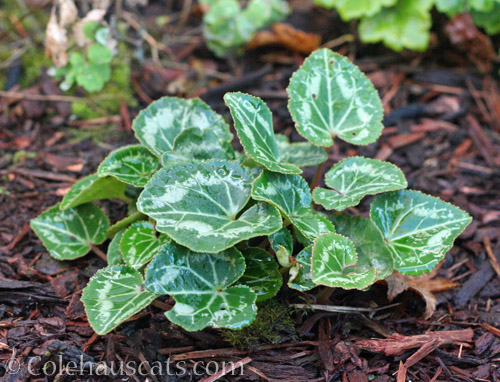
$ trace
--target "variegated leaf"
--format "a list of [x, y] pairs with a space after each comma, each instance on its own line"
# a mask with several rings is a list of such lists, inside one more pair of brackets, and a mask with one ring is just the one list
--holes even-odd
[[92, 201], [104, 199], [118, 199], [126, 201], [131, 201], [125, 194], [126, 184], [110, 176], [100, 177], [96, 174], [92, 174], [76, 182], [64, 197], [60, 204], [60, 209], [63, 210], [75, 207]]
[[278, 264], [274, 258], [270, 253], [260, 248], [255, 248], [251, 247], [243, 250], [242, 252], [245, 258], [246, 264], [246, 269], [244, 274], [238, 282], [249, 287], [257, 294], [257, 301], [263, 301], [273, 297], [276, 295], [282, 286], [283, 280], [278, 268]]
[[291, 261], [292, 260], [291, 256], [293, 252], [293, 238], [290, 232], [287, 228], [282, 228], [282, 229], [273, 234], [269, 236], [269, 241], [279, 263], [283, 267], [288, 268], [293, 265]]
[[245, 286], [232, 286], [243, 274], [245, 270], [245, 260], [240, 252], [233, 248], [215, 254], [197, 253], [171, 242], [161, 248], [158, 254], [147, 268], [146, 275], [146, 287], [151, 291], [160, 295], [167, 294], [173, 296], [176, 301], [176, 306], [165, 314], [172, 322], [192, 331], [200, 330], [208, 326], [238, 329], [249, 324], [256, 317], [256, 294], [249, 288]]
[[186, 129], [195, 127], [204, 130], [210, 130], [222, 141], [230, 142], [232, 138], [229, 128], [221, 116], [214, 112], [209, 106], [199, 99], [184, 99], [173, 97], [164, 97], [149, 105], [147, 108], [142, 111], [134, 121], [132, 127], [138, 140], [147, 147], [155, 154], [160, 157], [166, 152], [174, 150], [174, 143], [179, 134]]
[[307, 291], [313, 289], [316, 285], [311, 278], [311, 264], [312, 250], [313, 246], [309, 245], [302, 250], [295, 258], [297, 264], [289, 270], [290, 276], [288, 283], [288, 286], [293, 289], [301, 291]]
[[307, 142], [302, 142], [290, 143], [288, 138], [284, 135], [278, 134], [275, 137], [279, 149], [281, 161], [295, 165], [300, 168], [303, 168], [320, 164], [326, 161], [328, 158], [326, 151], [322, 148], [311, 144]]
[[109, 219], [101, 209], [93, 204], [84, 204], [76, 207], [64, 210], [60, 210], [59, 205], [54, 206], [41, 214], [36, 218], [31, 220], [31, 226], [49, 252], [51, 256], [59, 260], [72, 260], [83, 256], [88, 253], [91, 249], [92, 244], [101, 244], [106, 238], [106, 231], [109, 227]]
[[218, 136], [209, 129], [202, 130], [198, 128], [189, 128], [180, 133], [175, 140], [174, 145], [174, 151], [165, 152], [162, 157], [162, 162], [163, 166], [169, 166], [177, 162], [195, 159], [201, 160], [220, 159], [235, 160], [235, 152], [230, 142], [220, 140]]
[[272, 171], [288, 174], [299, 174], [302, 172], [299, 167], [282, 161], [280, 157], [280, 151], [274, 135], [272, 114], [270, 110], [264, 102], [259, 98], [247, 94], [239, 93], [227, 93], [224, 97], [226, 104], [230, 109], [234, 122], [234, 126], [246, 153], [263, 166]]
[[370, 207], [370, 217], [381, 231], [388, 246], [394, 257], [396, 269], [403, 274], [416, 275], [431, 271], [437, 263], [442, 260], [446, 253], [452, 246], [454, 241], [464, 230], [472, 220], [468, 214], [459, 208], [434, 197], [429, 196], [416, 191], [402, 190], [381, 195], [374, 200]]
[[358, 256], [358, 266], [360, 269], [363, 265], [365, 269], [373, 267], [376, 270], [377, 280], [383, 280], [394, 272], [394, 259], [385, 242], [380, 232], [373, 222], [369, 219], [360, 217], [355, 217], [344, 215], [332, 215], [331, 219], [338, 233], [347, 237], [354, 243]]
[[130, 184], [137, 187], [142, 187], [147, 183], [154, 173], [161, 168], [160, 162], [156, 156], [151, 153], [148, 149], [140, 145], [132, 145], [120, 148], [110, 153], [99, 166], [98, 173], [100, 177], [108, 175], [112, 176], [123, 182]]
[[353, 144], [364, 145], [375, 142], [380, 135], [382, 130], [383, 107], [377, 92], [370, 80], [352, 63], [346, 58], [327, 49], [321, 49], [312, 53], [292, 76], [288, 90], [290, 97], [288, 106], [299, 133], [315, 145], [329, 147], [333, 145], [333, 138], [337, 136], [342, 139]]
[[165, 233], [178, 243], [198, 252], [217, 253], [243, 240], [258, 236], [271, 234], [281, 228], [282, 222], [278, 211], [272, 206], [265, 204], [257, 204], [240, 214], [250, 198], [252, 177], [246, 170], [234, 163], [218, 160], [204, 161], [190, 161], [177, 164], [159, 171], [146, 186], [139, 198], [137, 206], [140, 211], [156, 220], [156, 230]]
[[407, 182], [404, 175], [400, 169], [391, 163], [363, 157], [350, 157], [339, 162], [328, 171], [325, 176], [325, 183], [332, 190], [321, 188], [316, 188], [313, 193], [313, 198], [315, 203], [320, 204], [326, 209], [333, 209], [341, 211], [348, 207], [357, 205], [364, 196], [374, 194], [402, 189], [407, 187]]
[[167, 236], [162, 234], [158, 237], [152, 224], [145, 221], [134, 223], [126, 229], [120, 241], [119, 247], [126, 264], [135, 269], [139, 269], [150, 261], [158, 252], [162, 245], [168, 243], [169, 240]]
[[265, 170], [254, 182], [252, 189], [252, 197], [257, 200], [265, 201], [274, 205], [279, 208], [283, 215], [303, 234], [308, 238], [312, 240], [321, 234], [334, 231], [333, 225], [326, 219], [319, 216], [315, 215], [312, 209], [312, 200], [309, 187], [305, 180], [299, 175], [274, 173]]
[[108, 333], [120, 324], [149, 305], [157, 296], [149, 291], [144, 289], [142, 276], [139, 272], [127, 266], [121, 265], [114, 265], [100, 270], [91, 278], [82, 295], [82, 302], [84, 303], [88, 320], [94, 330], [101, 335]]
[[360, 264], [354, 244], [347, 237], [333, 233], [328, 233], [321, 236], [316, 239], [313, 246], [312, 263], [312, 281], [317, 284], [324, 285], [331, 287], [340, 287], [344, 289], [364, 289], [375, 282], [376, 276], [375, 268], [366, 267], [366, 264]]
[[120, 248], [120, 241], [125, 231], [126, 230], [121, 230], [114, 236], [109, 244], [107, 252], [107, 260], [109, 266], [116, 265], [125, 264]]

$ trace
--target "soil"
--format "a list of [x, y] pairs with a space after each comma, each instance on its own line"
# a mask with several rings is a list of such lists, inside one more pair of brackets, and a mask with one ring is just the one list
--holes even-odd
[[[431, 48], [425, 53], [394, 53], [380, 46], [364, 46], [356, 40], [333, 43], [335, 50], [352, 58], [374, 83], [381, 95], [386, 112], [384, 133], [377, 143], [360, 148], [338, 141], [330, 153], [328, 166], [347, 156], [361, 155], [390, 161], [403, 169], [410, 187], [450, 202], [470, 212], [474, 219], [432, 276], [389, 302], [387, 285], [381, 282], [367, 291], [336, 290], [330, 295], [317, 289], [305, 294], [283, 288], [275, 300], [288, 309], [293, 325], [276, 329], [275, 337], [261, 339], [243, 349], [232, 346], [224, 334], [216, 330], [189, 333], [170, 323], [162, 313], [172, 305], [168, 298], [162, 298], [106, 336], [96, 336], [86, 320], [79, 296], [89, 277], [106, 263], [94, 253], [70, 263], [52, 260], [29, 226], [30, 219], [57, 202], [76, 179], [95, 171], [100, 161], [113, 149], [136, 141], [130, 128], [132, 118], [151, 101], [165, 95], [188, 97], [199, 96], [219, 112], [228, 115], [221, 96], [228, 91], [242, 91], [262, 97], [273, 111], [276, 131], [289, 135], [292, 141], [300, 140], [287, 109], [286, 87], [290, 76], [305, 56], [278, 45], [247, 51], [243, 56], [217, 60], [205, 47], [195, 5], [186, 21], [149, 31], [171, 49], [171, 57], [162, 51], [162, 66], [150, 58], [134, 66], [132, 77], [138, 107], [121, 107], [120, 114], [86, 122], [72, 120], [69, 105], [53, 79], [43, 74], [27, 89], [13, 88], [0, 99], [0, 272], [0, 381], [86, 380], [99, 381], [117, 378], [95, 374], [97, 362], [148, 362], [142, 375], [124, 372], [119, 378], [155, 381], [260, 381], [500, 381], [500, 178], [500, 100], [498, 66], [478, 66], [478, 58], [450, 40], [443, 28], [435, 27]], [[340, 22], [331, 12], [292, 3], [296, 10], [286, 23], [309, 33], [319, 33], [324, 44], [353, 31], [352, 26]], [[159, 13], [177, 20], [183, 12], [182, 2], [152, 2], [137, 15], [140, 25], [151, 26]], [[368, 308], [394, 306], [369, 313], [336, 313], [292, 308], [297, 302]], [[217, 366], [221, 370], [222, 363], [232, 361], [244, 374], [208, 376]], [[118, 202], [102, 202], [114, 221], [123, 216], [126, 208]], [[52, 376], [30, 375], [30, 369], [40, 371], [44, 364], [49, 375], [51, 361], [62, 360]], [[60, 370], [71, 361], [85, 372], [72, 376]], [[429, 318], [425, 316], [426, 302], [435, 295], [437, 308]], [[170, 361], [170, 374], [159, 375], [151, 368], [158, 362], [165, 366]], [[367, 216], [368, 198], [349, 212]], [[315, 169], [308, 168], [304, 176], [311, 180]]]

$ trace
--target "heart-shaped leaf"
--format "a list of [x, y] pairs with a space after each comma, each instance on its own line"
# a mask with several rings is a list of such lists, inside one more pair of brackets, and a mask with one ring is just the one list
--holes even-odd
[[302, 172], [299, 167], [285, 162], [280, 158], [280, 151], [274, 135], [272, 114], [270, 110], [264, 102], [259, 98], [247, 94], [239, 93], [227, 93], [224, 97], [226, 104], [230, 109], [234, 122], [234, 126], [246, 153], [259, 163], [271, 171], [289, 174], [299, 174]]
[[60, 210], [59, 204], [53, 207], [44, 212], [36, 218], [31, 220], [31, 226], [49, 252], [51, 256], [59, 260], [72, 260], [83, 256], [89, 252], [92, 244], [101, 244], [106, 238], [106, 231], [109, 227], [109, 219], [101, 209], [95, 205], [91, 203], [64, 210]]
[[252, 189], [252, 197], [257, 200], [265, 201], [278, 207], [281, 212], [303, 235], [312, 240], [318, 236], [326, 232], [334, 232], [334, 226], [326, 219], [314, 214], [312, 207], [312, 199], [309, 187], [306, 181], [299, 175], [285, 174], [275, 173], [264, 170], [260, 176], [255, 180]]
[[130, 184], [137, 187], [142, 187], [147, 183], [154, 173], [161, 168], [160, 162], [156, 156], [151, 153], [148, 149], [140, 145], [132, 145], [120, 148], [110, 153], [99, 166], [98, 173], [99, 177], [110, 175], [118, 179], [123, 182]]
[[109, 244], [107, 252], [107, 260], [109, 266], [116, 265], [125, 264], [120, 248], [120, 241], [125, 231], [126, 230], [121, 230], [115, 235]]
[[376, 274], [374, 267], [367, 267], [366, 264], [359, 263], [355, 247], [351, 240], [344, 236], [333, 233], [328, 233], [321, 236], [316, 239], [313, 246], [312, 263], [312, 281], [317, 284], [325, 285], [331, 287], [340, 287], [344, 289], [364, 289], [375, 282]]
[[144, 289], [142, 277], [140, 273], [132, 268], [122, 265], [114, 265], [100, 270], [91, 278], [82, 295], [82, 300], [85, 306], [88, 320], [94, 330], [101, 335], [108, 333], [120, 324], [149, 305], [157, 296], [149, 291]]
[[338, 233], [347, 237], [354, 243], [358, 256], [358, 267], [364, 264], [367, 267], [372, 267], [376, 270], [377, 280], [383, 280], [394, 272], [394, 259], [385, 242], [380, 232], [373, 222], [369, 219], [360, 217], [355, 217], [344, 215], [333, 215], [331, 219]]
[[229, 128], [221, 116], [214, 112], [209, 106], [199, 99], [183, 99], [172, 97], [164, 97], [152, 103], [140, 113], [133, 123], [132, 127], [138, 140], [147, 147], [155, 154], [160, 157], [166, 152], [174, 150], [174, 143], [179, 134], [186, 129], [195, 127], [201, 130], [210, 130], [222, 141], [230, 142], [232, 138]]
[[281, 288], [283, 281], [281, 274], [278, 269], [278, 265], [273, 256], [272, 256], [266, 251], [260, 248], [255, 248], [247, 248], [242, 251], [246, 262], [246, 269], [244, 274], [238, 282], [249, 287], [257, 294], [257, 301], [263, 301], [275, 296]]
[[311, 278], [311, 266], [312, 250], [313, 246], [309, 245], [302, 250], [295, 258], [296, 264], [294, 267], [290, 268], [290, 277], [288, 282], [288, 286], [293, 289], [301, 291], [307, 291], [313, 289], [316, 285]]
[[292, 164], [300, 168], [312, 166], [320, 164], [326, 161], [328, 158], [326, 151], [322, 148], [311, 144], [307, 142], [302, 142], [290, 143], [288, 138], [284, 135], [278, 134], [275, 137], [279, 149], [281, 161]]
[[258, 236], [271, 234], [281, 228], [282, 222], [278, 211], [272, 206], [265, 204], [257, 204], [240, 214], [250, 198], [252, 176], [240, 166], [234, 163], [218, 160], [212, 160], [207, 162], [191, 161], [177, 164], [159, 171], [146, 186], [139, 198], [137, 206], [140, 211], [156, 220], [156, 230], [165, 233], [175, 241], [197, 252], [217, 253], [243, 240]]
[[416, 275], [430, 271], [438, 262], [442, 260], [446, 253], [452, 246], [454, 241], [465, 229], [472, 219], [468, 214], [457, 207], [436, 198], [421, 193], [417, 191], [402, 190], [384, 194], [376, 198], [370, 206], [370, 217], [380, 230], [389, 249], [394, 257], [396, 269], [403, 274]]
[[198, 128], [189, 128], [180, 133], [175, 140], [174, 145], [174, 151], [165, 152], [162, 157], [162, 165], [169, 166], [177, 162], [193, 159], [203, 160], [216, 159], [222, 159], [233, 160], [235, 157], [235, 152], [230, 142], [220, 140], [218, 136], [210, 130], [202, 130]]
[[125, 190], [128, 184], [123, 183], [111, 176], [104, 177], [100, 177], [96, 174], [92, 174], [76, 182], [64, 197], [60, 204], [59, 208], [63, 210], [75, 207], [92, 201], [104, 199], [118, 199], [126, 201], [131, 201], [125, 194]]
[[372, 0], [368, 1], [364, 0], [315, 0], [315, 4], [319, 5], [328, 9], [335, 8], [338, 12], [343, 20], [346, 21], [376, 14], [384, 7], [389, 7], [395, 4], [398, 0]]
[[380, 135], [382, 130], [383, 107], [377, 92], [370, 80], [352, 63], [345, 57], [337, 54], [328, 49], [320, 49], [311, 54], [300, 68], [293, 75], [287, 90], [290, 96], [288, 107], [299, 133], [315, 145], [329, 147], [333, 145], [333, 137], [337, 136], [342, 139], [353, 144], [364, 145], [375, 142]]
[[245, 270], [245, 259], [234, 247], [215, 254], [197, 253], [171, 242], [163, 247], [148, 267], [146, 273], [146, 287], [151, 291], [160, 295], [167, 294], [173, 296], [176, 301], [176, 306], [165, 314], [172, 322], [192, 331], [200, 330], [208, 326], [238, 329], [249, 324], [256, 317], [256, 294], [246, 286], [230, 286], [242, 276]]
[[373, 159], [361, 157], [350, 157], [339, 162], [328, 171], [325, 176], [325, 184], [333, 190], [321, 188], [316, 188], [313, 193], [313, 198], [315, 203], [320, 204], [326, 209], [335, 209], [341, 211], [348, 207], [357, 205], [364, 196], [374, 194], [402, 189], [407, 187], [407, 183], [404, 175], [398, 167], [390, 163]]
[[135, 269], [139, 269], [150, 261], [158, 252], [161, 246], [169, 241], [168, 236], [161, 234], [158, 238], [154, 226], [150, 223], [145, 221], [133, 223], [128, 229], [127, 227], [120, 241], [120, 250], [127, 265]]

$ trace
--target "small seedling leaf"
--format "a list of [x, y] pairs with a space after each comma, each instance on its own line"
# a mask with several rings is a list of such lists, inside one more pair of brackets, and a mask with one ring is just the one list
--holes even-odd
[[381, 161], [362, 157], [351, 157], [341, 161], [331, 168], [325, 175], [325, 184], [332, 189], [316, 188], [313, 193], [314, 202], [321, 205], [328, 210], [333, 209], [341, 211], [348, 207], [357, 205], [364, 196], [374, 194], [402, 189], [407, 187], [407, 183], [404, 175], [400, 169], [391, 163]]
[[326, 161], [328, 158], [326, 151], [322, 148], [311, 144], [307, 142], [302, 142], [290, 143], [288, 137], [278, 134], [275, 137], [279, 149], [281, 161], [292, 164], [300, 168], [308, 167], [320, 164]]
[[108, 247], [107, 254], [107, 260], [109, 266], [116, 265], [124, 265], [125, 263], [122, 253], [120, 249], [120, 241], [125, 231], [126, 230], [122, 230], [117, 233], [110, 242]]
[[288, 283], [288, 286], [293, 289], [301, 291], [307, 291], [312, 289], [317, 286], [311, 279], [311, 266], [312, 250], [313, 246], [311, 244], [305, 248], [295, 257], [296, 265], [289, 270], [290, 276]]

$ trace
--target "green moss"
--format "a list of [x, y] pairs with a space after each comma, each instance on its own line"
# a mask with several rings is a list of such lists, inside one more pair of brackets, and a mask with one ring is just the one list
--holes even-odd
[[287, 308], [275, 300], [269, 300], [258, 304], [258, 312], [256, 320], [249, 326], [238, 331], [226, 330], [221, 330], [222, 337], [233, 346], [242, 349], [247, 349], [255, 347], [259, 345], [280, 343], [297, 337], [294, 323]]
[[95, 143], [99, 143], [103, 141], [103, 137], [106, 137], [106, 140], [118, 139], [127, 136], [127, 133], [117, 130], [115, 125], [105, 125], [98, 129], [84, 129], [72, 128], [67, 130], [70, 136], [69, 141], [71, 144], [78, 143], [84, 140], [90, 140]]
[[35, 82], [39, 80], [43, 69], [48, 69], [53, 65], [50, 59], [46, 57], [43, 48], [31, 47], [21, 56], [21, 61], [23, 69], [23, 74], [20, 79], [20, 84], [22, 88], [26, 88], [30, 86]]

